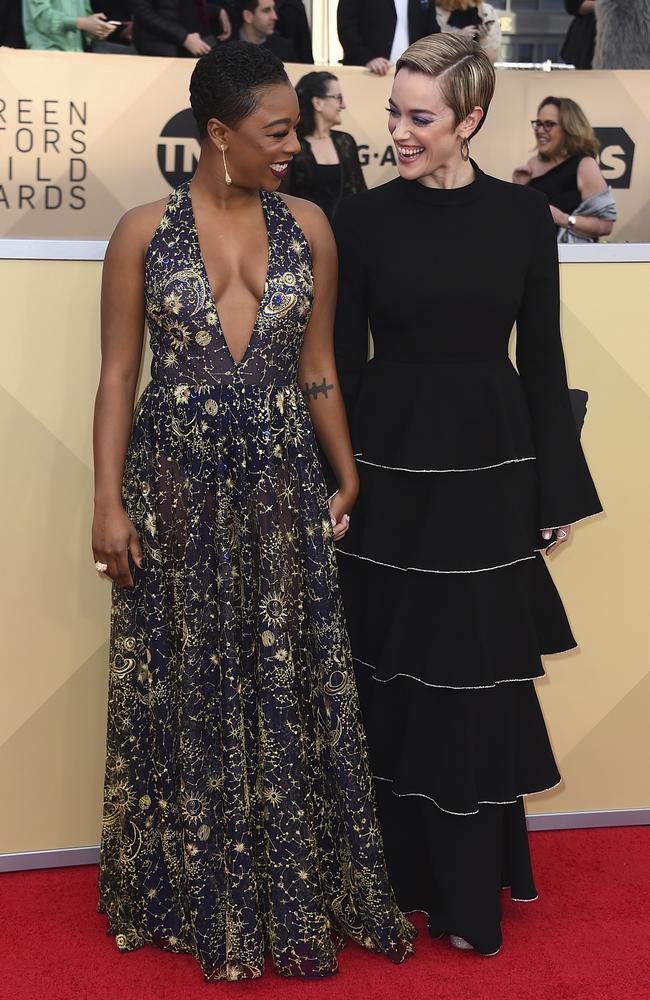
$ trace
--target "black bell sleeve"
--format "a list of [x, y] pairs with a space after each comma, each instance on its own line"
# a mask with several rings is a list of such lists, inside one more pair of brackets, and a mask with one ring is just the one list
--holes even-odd
[[530, 201], [530, 260], [517, 319], [516, 363], [523, 383], [532, 421], [540, 488], [539, 503], [539, 528], [544, 529], [572, 523], [601, 512], [602, 508], [583, 453], [571, 406], [560, 329], [560, 301], [558, 251], [555, 228], [545, 196]]

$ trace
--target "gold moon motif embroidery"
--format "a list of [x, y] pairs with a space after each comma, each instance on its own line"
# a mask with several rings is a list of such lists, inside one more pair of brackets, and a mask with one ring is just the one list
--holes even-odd
[[163, 296], [176, 286], [181, 286], [181, 301], [183, 301], [182, 291], [186, 293], [185, 300], [190, 308], [189, 316], [194, 316], [205, 307], [208, 296], [206, 286], [202, 276], [198, 270], [191, 268], [186, 268], [173, 273], [163, 286]]

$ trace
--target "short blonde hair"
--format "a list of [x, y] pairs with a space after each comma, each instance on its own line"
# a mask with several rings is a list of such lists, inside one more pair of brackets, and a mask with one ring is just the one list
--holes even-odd
[[494, 92], [496, 80], [494, 67], [478, 42], [452, 33], [439, 33], [419, 39], [407, 49], [396, 64], [396, 74], [402, 69], [427, 75], [437, 79], [446, 102], [454, 114], [457, 125], [465, 119], [476, 106], [481, 107], [484, 115], [473, 135], [483, 126]]
[[583, 155], [596, 158], [600, 150], [600, 144], [582, 108], [570, 98], [549, 96], [539, 103], [538, 114], [544, 106], [551, 105], [557, 107], [560, 125], [565, 134], [564, 148], [567, 156]]

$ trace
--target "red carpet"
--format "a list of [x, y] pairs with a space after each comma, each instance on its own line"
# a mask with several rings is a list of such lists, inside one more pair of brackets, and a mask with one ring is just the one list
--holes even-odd
[[[452, 950], [446, 940], [434, 942], [423, 932], [416, 943], [416, 956], [397, 967], [350, 944], [340, 954], [340, 974], [324, 981], [283, 981], [270, 970], [262, 980], [206, 985], [195, 960], [147, 948], [122, 956], [105, 932], [105, 918], [95, 913], [97, 868], [84, 867], [0, 875], [0, 999], [5, 1000], [196, 1000], [224, 995], [230, 1000], [304, 1000], [552, 1000], [648, 1000], [650, 993], [650, 827], [537, 833], [531, 837], [540, 901], [531, 904], [504, 903], [504, 947], [499, 955], [491, 959]], [[424, 930], [422, 916], [413, 919]]]

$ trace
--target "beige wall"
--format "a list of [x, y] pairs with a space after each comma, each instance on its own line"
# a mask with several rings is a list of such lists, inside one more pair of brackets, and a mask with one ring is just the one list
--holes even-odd
[[[0, 740], [0, 853], [94, 845], [99, 837], [107, 675], [109, 586], [95, 575], [89, 543], [92, 496], [91, 465], [91, 407], [98, 371], [97, 313], [100, 263], [1, 261], [0, 282], [3, 322], [0, 337], [0, 432], [3, 480], [0, 515], [4, 533], [0, 602], [2, 617]], [[650, 487], [647, 446], [650, 411], [650, 345], [642, 322], [650, 279], [650, 264], [571, 264], [562, 267], [565, 339], [572, 384], [590, 390], [591, 402], [583, 440], [608, 514], [579, 526], [568, 549], [552, 561], [553, 572], [565, 598], [582, 652], [553, 658], [539, 687], [565, 785], [528, 803], [530, 810], [546, 812], [650, 807], [648, 710], [649, 693], [648, 630], [650, 542], [647, 522]]]
[[[106, 239], [126, 208], [167, 195], [171, 188], [158, 166], [159, 151], [172, 162], [183, 155], [191, 167], [193, 153], [198, 155], [198, 143], [190, 135], [160, 138], [169, 120], [189, 108], [188, 85], [193, 64], [191, 60], [3, 50], [0, 59], [0, 236]], [[644, 71], [547, 73], [530, 71], [499, 71], [495, 98], [485, 127], [471, 147], [485, 171], [510, 180], [513, 168], [528, 157], [533, 141], [529, 120], [535, 116], [538, 102], [552, 91], [579, 101], [594, 126], [624, 129], [635, 144], [631, 187], [614, 191], [620, 215], [613, 236], [618, 241], [650, 241], [650, 73]], [[367, 155], [366, 178], [370, 186], [393, 176], [385, 108], [392, 81], [355, 67], [328, 67], [339, 75], [348, 106], [342, 126], [353, 134]], [[625, 163], [613, 140], [605, 151], [605, 176], [611, 181]], [[20, 199], [21, 184], [24, 192], [34, 191], [33, 208]], [[306, 67], [288, 66], [289, 75], [295, 83]]]
[[537, 684], [565, 784], [559, 789], [528, 800], [528, 812], [545, 812], [643, 807], [650, 806], [650, 734], [647, 722], [650, 703], [650, 637], [648, 625], [650, 606], [650, 536], [646, 526], [650, 497], [650, 466], [647, 459], [650, 424], [650, 343], [647, 336], [647, 284], [650, 280], [650, 264], [567, 264], [562, 266], [563, 332], [571, 385], [589, 390], [590, 402], [582, 441], [606, 511], [604, 515], [577, 525], [569, 550], [550, 558], [553, 575], [564, 599], [581, 651], [547, 658], [547, 678]]

